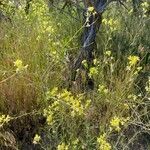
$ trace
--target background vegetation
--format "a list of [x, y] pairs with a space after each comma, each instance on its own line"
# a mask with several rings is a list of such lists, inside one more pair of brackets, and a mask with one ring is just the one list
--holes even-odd
[[[68, 2], [66, 8], [63, 1], [54, 1], [53, 4], [47, 1], [41, 0], [34, 0], [30, 2], [30, 8], [26, 10], [27, 5], [25, 0], [19, 1], [3, 0], [0, 4], [0, 88], [0, 149], [5, 150], [5, 149], [38, 150], [42, 149], [51, 150], [55, 149], [62, 150], [116, 150], [149, 150], [150, 148], [150, 37], [150, 17], [149, 19], [150, 4], [148, 0], [144, 0], [134, 7], [133, 2], [129, 0], [122, 5], [117, 2], [113, 2], [109, 5], [104, 13], [101, 27], [96, 39], [97, 44], [97, 48], [94, 54], [94, 65], [89, 68], [88, 76], [94, 80], [95, 85], [93, 90], [81, 90], [80, 85], [77, 81], [71, 81], [71, 69], [73, 62], [81, 48], [83, 27], [84, 29], [82, 14], [83, 3], [79, 3], [78, 7], [73, 3]], [[84, 72], [81, 72], [82, 83], [86, 77]], [[85, 59], [81, 62], [85, 68], [88, 67]]]

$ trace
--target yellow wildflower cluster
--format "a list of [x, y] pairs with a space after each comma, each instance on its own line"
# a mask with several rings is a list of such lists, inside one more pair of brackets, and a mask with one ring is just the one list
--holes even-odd
[[136, 95], [132, 94], [130, 94], [130, 96], [129, 94], [127, 98], [132, 101], [136, 101], [138, 97]]
[[110, 52], [109, 50], [105, 52], [106, 57], [107, 56], [111, 56], [111, 50]]
[[78, 147], [77, 146], [79, 142], [79, 139], [78, 138], [74, 140], [73, 139], [72, 143], [74, 147]]
[[46, 119], [46, 121], [48, 125], [52, 125], [53, 123], [53, 112], [51, 111], [51, 107], [48, 108], [50, 109], [45, 109], [44, 112], [44, 116], [48, 117]]
[[88, 65], [86, 60], [84, 60], [83, 59], [82, 64], [85, 68], [88, 68]]
[[138, 63], [140, 60], [141, 59], [137, 56], [129, 56], [128, 59], [128, 64], [126, 68], [127, 70], [131, 72], [131, 77], [130, 81], [133, 81], [133, 79], [136, 75], [140, 74], [139, 73], [143, 68], [139, 66], [138, 68]]
[[99, 66], [100, 64], [100, 62], [96, 59], [93, 60], [94, 65]]
[[68, 150], [68, 145], [64, 144], [66, 143], [62, 143], [57, 146], [57, 150]]
[[129, 66], [134, 66], [139, 62], [140, 58], [137, 56], [129, 56], [128, 58], [129, 62]]
[[10, 16], [11, 16], [13, 11], [14, 11], [15, 7], [15, 3], [13, 1], [7, 0], [2, 0], [2, 4], [0, 5], [0, 9], [4, 11], [6, 12], [4, 13], [6, 13]]
[[8, 115], [0, 115], [0, 127], [2, 127], [4, 123], [8, 123], [10, 121], [11, 117]]
[[104, 85], [99, 85], [98, 92], [101, 94], [108, 94], [109, 91], [108, 90]]
[[150, 7], [150, 3], [146, 2], [144, 2], [141, 4], [143, 13], [144, 14], [143, 17], [147, 17], [147, 14], [146, 14], [148, 11]]
[[98, 145], [99, 143], [99, 148], [97, 149], [102, 150], [111, 150], [111, 146], [110, 143], [107, 142], [106, 138], [106, 134], [101, 135], [99, 138], [97, 138]]
[[63, 92], [58, 95], [58, 99], [62, 99], [63, 103], [64, 101], [69, 107], [70, 105], [71, 110], [71, 114], [73, 117], [76, 116], [80, 116], [84, 114], [84, 110], [89, 106], [90, 102], [90, 100], [87, 100], [85, 104], [86, 105], [82, 104], [82, 96], [80, 95], [76, 97], [74, 97], [71, 93], [71, 92], [66, 91], [68, 90], [64, 90]]
[[23, 71], [27, 69], [28, 65], [24, 66], [22, 60], [18, 59], [14, 62], [14, 66], [17, 67], [16, 70], [17, 73]]
[[94, 10], [94, 7], [88, 7], [88, 11], [91, 12], [95, 11]]
[[104, 52], [104, 61], [103, 59], [104, 64], [110, 67], [111, 74], [114, 70], [114, 67], [115, 63], [113, 55], [112, 57], [112, 52], [109, 50], [108, 50]]
[[96, 10], [95, 12], [94, 7], [88, 7], [86, 15], [86, 27], [89, 27], [90, 26], [90, 22], [89, 19], [91, 15], [95, 15], [96, 14]]
[[[89, 74], [88, 74], [90, 78], [98, 74], [98, 68], [96, 67], [93, 67], [89, 68]], [[86, 69], [88, 68], [88, 64], [86, 60], [84, 60], [83, 59], [82, 64]], [[98, 63], [98, 62], [95, 58], [93, 62], [94, 62], [94, 65], [97, 65]]]
[[37, 20], [38, 24], [36, 24], [38, 27], [39, 37], [38, 35], [37, 40], [41, 39], [41, 32], [42, 34], [47, 33], [48, 35], [52, 35], [50, 34], [54, 33], [54, 28], [53, 28], [50, 20], [48, 15], [49, 11], [49, 10], [45, 2], [41, 0], [39, 0], [33, 3], [31, 3], [31, 12], [29, 14], [27, 19], [30, 21], [31, 19], [31, 21], [35, 18]]
[[96, 67], [91, 67], [89, 70], [89, 77], [94, 77], [92, 76], [98, 75], [98, 68]]
[[34, 137], [33, 142], [33, 144], [38, 144], [40, 142], [41, 138], [37, 133]]
[[105, 17], [102, 21], [102, 23], [106, 25], [106, 26], [110, 26], [109, 27], [112, 32], [117, 30], [118, 25], [118, 21], [116, 20], [111, 19], [113, 18], [109, 19], [105, 19]]
[[73, 96], [72, 93], [66, 90], [61, 91], [63, 92], [58, 92], [58, 89], [56, 88], [55, 87], [52, 91], [47, 93], [47, 98], [51, 98], [52, 101], [54, 101], [48, 108], [44, 110], [44, 116], [48, 117], [47, 118], [47, 122], [50, 126], [53, 123], [54, 119], [54, 115], [56, 114], [60, 114], [59, 112], [61, 111], [61, 115], [62, 114], [67, 112], [68, 114], [69, 112], [72, 117], [79, 116], [83, 115], [85, 111], [89, 106], [91, 102], [90, 100], [86, 100], [86, 102], [83, 102], [83, 97], [80, 95], [76, 97]]
[[46, 94], [46, 100], [48, 100], [55, 97], [56, 94], [57, 96], [58, 91], [58, 87], [56, 87], [51, 90], [52, 91], [47, 91]]
[[45, 2], [41, 0], [39, 0], [33, 3], [31, 3], [31, 5], [33, 13], [37, 14], [35, 15], [44, 16], [46, 11], [47, 14], [48, 10], [48, 7], [47, 7]]
[[111, 128], [118, 132], [121, 130], [121, 126], [123, 126], [129, 119], [130, 118], [116, 117], [116, 116], [112, 118], [110, 122], [110, 124]]

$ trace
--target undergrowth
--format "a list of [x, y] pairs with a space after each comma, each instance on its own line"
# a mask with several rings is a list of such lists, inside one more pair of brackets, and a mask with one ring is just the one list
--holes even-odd
[[[83, 25], [81, 17], [75, 19], [71, 16], [77, 17], [76, 11], [65, 10], [70, 12], [65, 14], [56, 8], [49, 9], [46, 2], [41, 0], [32, 2], [30, 10], [27, 15], [24, 10], [25, 5], [22, 3], [16, 8], [15, 3], [5, 0], [5, 6], [0, 6], [3, 13], [6, 17], [1, 19], [0, 24], [0, 121], [0, 148], [17, 149], [23, 149], [28, 142], [35, 149], [39, 149], [78, 150], [82, 149], [91, 150], [99, 149], [104, 150], [119, 149], [117, 150], [137, 149], [146, 150], [150, 149], [150, 88], [150, 46], [149, 42], [150, 24], [149, 16], [145, 12], [150, 6], [147, 1], [143, 2], [138, 13], [134, 13], [129, 0], [127, 3], [129, 10], [113, 2], [104, 13], [101, 27], [97, 39], [97, 49], [95, 52], [94, 66], [89, 69], [89, 76], [94, 79], [95, 85], [94, 90], [88, 91], [80, 91], [77, 83], [70, 80], [71, 66], [81, 47]], [[25, 130], [30, 128], [32, 135], [28, 134], [26, 142], [26, 137], [18, 138], [18, 133], [22, 133], [27, 134]], [[82, 64], [87, 68], [87, 63], [85, 59]], [[84, 72], [82, 74], [82, 81], [86, 78]], [[73, 82], [73, 87], [69, 88], [70, 82]]]

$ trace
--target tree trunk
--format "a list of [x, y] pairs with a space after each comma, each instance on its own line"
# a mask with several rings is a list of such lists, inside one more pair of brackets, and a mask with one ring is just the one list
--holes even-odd
[[[97, 33], [99, 30], [102, 20], [102, 13], [106, 5], [107, 0], [98, 0], [95, 2], [91, 0], [85, 0], [84, 5], [85, 3], [86, 14], [89, 13], [88, 10], [89, 7], [92, 7], [96, 10], [93, 10], [97, 13], [91, 13], [88, 19], [90, 21], [86, 22], [87, 18], [88, 17], [84, 15], [84, 23], [83, 40], [82, 47], [79, 54], [77, 59], [75, 61], [73, 67], [72, 76], [72, 80], [76, 82], [78, 82], [77, 80], [79, 79], [79, 84], [83, 84], [83, 86], [81, 87], [88, 89], [93, 89], [94, 87], [94, 83], [93, 79], [88, 76], [89, 70], [90, 67], [93, 66], [94, 52], [97, 46], [96, 45], [96, 37]], [[88, 68], [85, 68], [82, 64], [83, 59], [84, 61], [85, 59], [88, 65]], [[82, 73], [85, 72], [85, 78], [86, 78], [83, 83], [82, 77]], [[79, 77], [77, 77], [77, 70], [81, 72]]]

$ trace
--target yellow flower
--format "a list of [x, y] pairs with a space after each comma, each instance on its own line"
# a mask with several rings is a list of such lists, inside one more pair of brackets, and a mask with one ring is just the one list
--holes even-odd
[[77, 137], [77, 139], [73, 141], [73, 145], [77, 145], [79, 143], [79, 139]]
[[57, 150], [68, 150], [68, 145], [65, 145], [65, 143], [61, 143], [63, 144], [60, 144], [57, 146]]
[[116, 117], [112, 118], [112, 120], [110, 122], [111, 127], [116, 131], [118, 131], [118, 133], [121, 129], [120, 125], [121, 126], [122, 125], [123, 126], [129, 119], [129, 117], [125, 118], [121, 117], [121, 118], [114, 116]]
[[150, 7], [149, 6], [148, 2], [145, 2], [140, 5], [146, 8]]
[[130, 95], [129, 94], [127, 98], [134, 101], [137, 100], [137, 96], [133, 94]]
[[48, 115], [46, 120], [48, 125], [51, 125], [53, 120], [53, 118], [51, 114]]
[[114, 117], [111, 121], [110, 123], [111, 127], [115, 129], [116, 131], [120, 131], [122, 129], [120, 127], [121, 119], [117, 117]]
[[88, 68], [88, 65], [86, 60], [83, 60], [82, 63], [85, 68]]
[[41, 137], [37, 134], [36, 134], [33, 140], [34, 145], [35, 144], [38, 144], [41, 139]]
[[107, 24], [108, 23], [107, 19], [104, 18], [102, 21], [102, 23]]
[[96, 59], [93, 60], [94, 65], [98, 65], [99, 63], [100, 62]]
[[109, 90], [103, 85], [99, 85], [98, 92], [102, 94], [108, 94]]
[[105, 19], [105, 17], [102, 21], [102, 23], [103, 23], [110, 28], [111, 31], [115, 31], [117, 28], [115, 27], [119, 27], [119, 24], [118, 20], [115, 20], [111, 18], [109, 19]]
[[94, 76], [98, 74], [98, 71], [96, 67], [91, 67], [89, 71], [89, 77], [90, 77]]
[[14, 66], [17, 67], [16, 72], [19, 72], [26, 69], [28, 66], [29, 65], [23, 66], [23, 64], [22, 60], [18, 59], [14, 62]]
[[139, 60], [140, 60], [138, 56], [130, 56], [128, 57], [129, 63], [129, 65], [132, 66], [136, 65]]
[[113, 19], [110, 19], [108, 22], [109, 25], [112, 26], [114, 25], [114, 23]]
[[0, 115], [0, 127], [1, 127], [6, 123], [8, 123], [11, 119], [11, 118], [8, 114], [7, 116], [5, 115]]
[[101, 135], [98, 139], [97, 137], [97, 141], [99, 145], [99, 150], [111, 150], [111, 146], [106, 140], [106, 134]]
[[22, 63], [22, 61], [18, 59], [14, 62], [14, 66], [18, 67], [19, 68], [23, 66]]
[[91, 100], [87, 100], [85, 106], [85, 108], [88, 108], [90, 106], [91, 102]]
[[110, 56], [111, 56], [111, 51], [107, 51], [106, 50], [105, 55]]
[[59, 87], [55, 87], [51, 90], [50, 95], [54, 97], [56, 94], [57, 96], [58, 88]]
[[91, 12], [95, 11], [94, 10], [94, 7], [88, 7], [88, 11]]

